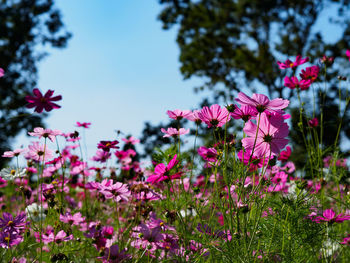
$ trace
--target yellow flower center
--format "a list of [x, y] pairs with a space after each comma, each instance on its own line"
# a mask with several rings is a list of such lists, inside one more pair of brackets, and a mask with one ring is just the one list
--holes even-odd
[[16, 170], [12, 169], [10, 173], [12, 174], [10, 175], [15, 175], [16, 174]]

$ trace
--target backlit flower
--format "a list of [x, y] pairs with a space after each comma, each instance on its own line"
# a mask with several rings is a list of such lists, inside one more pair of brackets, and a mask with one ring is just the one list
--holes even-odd
[[221, 108], [219, 104], [215, 104], [210, 107], [205, 106], [198, 114], [202, 121], [206, 123], [208, 127], [208, 128], [215, 127], [220, 127], [230, 120], [230, 116], [228, 111], [225, 107]]
[[52, 96], [54, 92], [53, 90], [49, 90], [45, 93], [44, 97], [42, 94], [39, 89], [35, 88], [33, 91], [34, 96], [29, 95], [25, 97], [25, 98], [28, 103], [26, 107], [28, 108], [32, 108], [36, 107], [34, 111], [40, 113], [45, 109], [45, 111], [49, 112], [53, 109], [57, 109], [61, 107], [55, 103], [52, 102], [54, 101], [58, 101], [62, 99], [61, 95], [53, 97]]
[[301, 71], [300, 76], [303, 80], [310, 80], [312, 84], [314, 82], [315, 82], [318, 76], [320, 68], [317, 66], [310, 66], [312, 67], [307, 67], [304, 71], [304, 69]]
[[256, 94], [254, 93], [251, 98], [244, 93], [243, 92], [239, 92], [238, 96], [235, 100], [243, 106], [243, 105], [255, 107], [258, 112], [264, 112], [265, 110], [270, 111], [276, 111], [274, 112], [281, 110], [285, 108], [289, 105], [289, 101], [284, 99], [278, 98], [271, 100], [266, 96], [262, 94]]
[[116, 146], [119, 142], [116, 140], [112, 141], [100, 141], [100, 143], [99, 143], [97, 148], [102, 149], [104, 151], [109, 152], [111, 148], [112, 149], [117, 149], [120, 147]]
[[181, 110], [177, 109], [173, 111], [168, 110], [167, 113], [168, 115], [171, 119], [180, 120], [183, 118], [187, 118], [188, 116], [192, 114], [193, 113], [189, 110]]
[[62, 134], [62, 132], [58, 130], [45, 129], [41, 127], [36, 127], [33, 132], [28, 132], [29, 135], [37, 137], [40, 139], [41, 137], [48, 138], [49, 138], [53, 143], [56, 137], [57, 136]]
[[171, 127], [166, 130], [163, 128], [161, 128], [162, 133], [166, 134], [162, 137], [177, 137], [181, 135], [187, 134], [189, 133], [189, 129], [186, 130], [185, 128], [180, 128], [179, 130], [175, 128], [174, 128]]
[[180, 178], [182, 174], [183, 173], [179, 172], [171, 174], [170, 172], [178, 162], [177, 157], [177, 155], [175, 154], [172, 160], [166, 165], [162, 163], [161, 163], [156, 166], [154, 170], [154, 174], [150, 175], [147, 179], [146, 181], [152, 183], [152, 184], [167, 180], [176, 179]]
[[310, 87], [311, 83], [311, 80], [306, 80], [302, 79], [299, 81], [297, 77], [294, 76], [290, 77], [286, 76], [284, 79], [284, 86], [289, 88], [292, 89], [296, 89], [300, 88], [300, 90], [306, 90]]
[[305, 63], [309, 61], [309, 59], [308, 57], [304, 58], [301, 57], [301, 55], [299, 55], [295, 58], [297, 59], [293, 62], [292, 61], [288, 59], [283, 63], [279, 61], [277, 61], [278, 66], [279, 64], [280, 69], [293, 68], [294, 68]]
[[90, 128], [88, 127], [92, 124], [90, 123], [85, 122], [79, 123], [81, 122], [76, 122], [77, 127]]
[[249, 151], [253, 151], [253, 156], [260, 157], [268, 157], [269, 155], [274, 156], [279, 154], [280, 150], [284, 148], [288, 142], [288, 139], [284, 138], [288, 136], [289, 130], [288, 124], [284, 123], [284, 120], [282, 116], [278, 114], [269, 116], [262, 112], [259, 127], [251, 121], [247, 122], [243, 130], [247, 135], [248, 137], [242, 139], [242, 144], [245, 149]]

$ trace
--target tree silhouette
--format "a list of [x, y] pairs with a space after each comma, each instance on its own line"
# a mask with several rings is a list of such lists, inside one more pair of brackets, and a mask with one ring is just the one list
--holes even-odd
[[[33, 110], [27, 110], [24, 106], [26, 105], [25, 96], [32, 93], [32, 89], [36, 86], [38, 75], [37, 69], [38, 63], [46, 54], [44, 51], [46, 46], [51, 46], [57, 48], [61, 48], [65, 47], [71, 34], [65, 31], [59, 10], [55, 6], [53, 0], [16, 0], [10, 1], [2, 0], [0, 4], [0, 67], [5, 70], [5, 76], [0, 79], [0, 153], [10, 149], [11, 142], [19, 133], [22, 129], [31, 130], [37, 126], [43, 126], [42, 120], [47, 114], [31, 114]], [[4, 158], [0, 158], [0, 165], [2, 168], [7, 160]]]

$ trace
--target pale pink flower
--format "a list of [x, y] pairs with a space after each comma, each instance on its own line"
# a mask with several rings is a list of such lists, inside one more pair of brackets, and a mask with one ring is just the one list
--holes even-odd
[[53, 158], [53, 151], [47, 148], [47, 145], [46, 147], [38, 142], [32, 142], [32, 144], [28, 146], [28, 150], [25, 156], [25, 158], [34, 160], [35, 161], [40, 162], [44, 160], [45, 162]]
[[171, 119], [180, 120], [183, 118], [185, 118], [193, 113], [189, 110], [181, 110], [177, 109], [173, 111], [168, 110], [167, 113], [168, 115]]
[[28, 132], [28, 134], [32, 136], [37, 137], [40, 139], [41, 137], [48, 138], [49, 138], [53, 143], [57, 135], [62, 135], [62, 132], [58, 130], [45, 129], [41, 127], [36, 127], [33, 132]]
[[259, 113], [266, 111], [264, 110], [271, 111], [276, 111], [281, 110], [285, 108], [289, 105], [289, 101], [279, 98], [274, 99], [270, 101], [268, 97], [262, 94], [256, 94], [254, 93], [251, 98], [244, 93], [240, 92], [235, 100], [242, 105], [251, 106], [256, 108]]
[[2, 157], [9, 157], [9, 158], [13, 157], [17, 156], [16, 157], [20, 155], [23, 151], [24, 153], [24, 149], [16, 149], [13, 151], [7, 151], [3, 153]]
[[[280, 151], [287, 145], [288, 141], [285, 137], [287, 137], [289, 132], [288, 124], [284, 123], [284, 120], [282, 116], [278, 114], [268, 117], [266, 113], [262, 113], [261, 116], [259, 127], [251, 121], [250, 121], [245, 124], [244, 131], [248, 137], [242, 139], [242, 144], [245, 149], [249, 151], [253, 151], [253, 156], [260, 157], [267, 156], [271, 155], [272, 156], [278, 155]], [[255, 143], [255, 149], [254, 146], [254, 141]]]
[[186, 130], [185, 128], [180, 128], [179, 130], [175, 128], [174, 128], [171, 127], [166, 130], [163, 128], [161, 128], [161, 131], [166, 134], [162, 137], [177, 137], [181, 135], [187, 134], [189, 133], [189, 129]]
[[220, 127], [222, 126], [230, 120], [230, 116], [228, 111], [225, 107], [221, 108], [219, 104], [215, 104], [210, 107], [205, 106], [198, 114], [202, 121], [206, 123], [208, 127], [208, 128], [215, 127]]
[[134, 145], [140, 142], [140, 140], [135, 138], [132, 136], [128, 137], [130, 138], [122, 138], [122, 139], [126, 144], [130, 144]]
[[201, 110], [194, 110], [191, 115], [189, 115], [185, 118], [187, 119], [194, 122], [198, 125], [202, 122], [202, 121], [199, 115], [200, 111]]

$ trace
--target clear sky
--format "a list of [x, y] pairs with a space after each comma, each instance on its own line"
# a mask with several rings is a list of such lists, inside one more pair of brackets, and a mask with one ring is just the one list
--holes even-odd
[[[150, 121], [155, 124], [167, 119], [166, 111], [170, 109], [188, 109], [196, 107], [201, 99], [200, 95], [194, 94], [193, 87], [200, 83], [198, 80], [184, 81], [180, 73], [178, 60], [179, 50], [175, 41], [176, 35], [176, 30], [167, 31], [161, 30], [162, 23], [156, 19], [161, 9], [157, 1], [135, 0], [131, 1], [113, 0], [59, 0], [55, 2], [61, 11], [66, 28], [73, 34], [66, 49], [49, 49], [49, 55], [40, 63], [38, 88], [44, 92], [49, 89], [55, 90], [55, 95], [63, 95], [63, 100], [58, 103], [62, 108], [51, 112], [46, 121], [48, 128], [69, 132], [74, 131], [76, 121], [92, 123], [91, 127], [86, 133], [89, 155], [94, 154], [98, 140], [116, 140], [116, 130], [120, 130], [126, 134], [131, 134], [136, 137], [140, 137], [145, 121]], [[22, 135], [16, 140], [16, 146], [28, 145], [29, 139]]]

